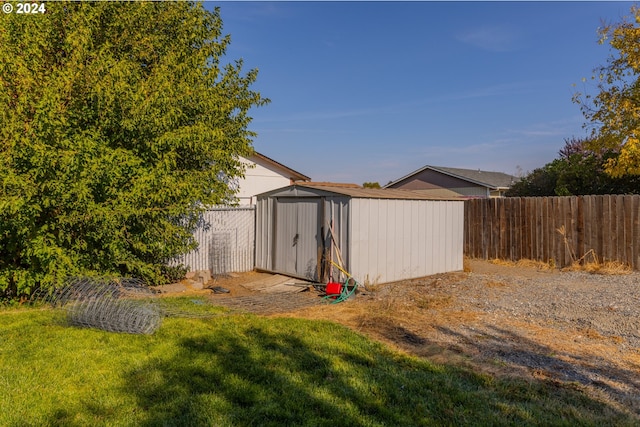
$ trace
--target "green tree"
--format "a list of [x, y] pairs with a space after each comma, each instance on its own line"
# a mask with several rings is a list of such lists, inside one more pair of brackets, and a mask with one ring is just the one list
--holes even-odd
[[551, 196], [555, 195], [555, 188], [557, 180], [557, 165], [552, 162], [540, 168], [535, 169], [524, 176], [510, 187], [505, 194], [506, 197], [542, 196]]
[[608, 174], [618, 177], [626, 175], [640, 175], [640, 48], [640, 7], [632, 6], [631, 10], [632, 18], [626, 17], [619, 23], [603, 26], [599, 31], [601, 45], [608, 42], [614, 52], [610, 55], [606, 64], [595, 69], [592, 79], [597, 81], [598, 94], [594, 96], [577, 93], [573, 100], [580, 105], [583, 114], [593, 128], [590, 148], [595, 151], [606, 150], [615, 154], [608, 159], [604, 167]]
[[363, 184], [363, 188], [367, 188], [378, 189], [382, 188], [378, 182], [364, 182]]
[[192, 232], [204, 207], [233, 200], [229, 181], [245, 173], [238, 156], [252, 153], [249, 109], [269, 102], [250, 88], [257, 78], [257, 70], [242, 72], [242, 60], [225, 65], [221, 62], [231, 38], [222, 35], [222, 21], [218, 9], [211, 12], [192, 2], [47, 2], [45, 14], [28, 15], [6, 14], [0, 20], [0, 296], [13, 298], [32, 292], [35, 288], [53, 286], [69, 275], [106, 274], [139, 276], [155, 284], [166, 280], [165, 262], [195, 247]]
[[595, 152], [588, 148], [591, 144], [590, 139], [579, 139], [573, 138], [565, 140], [565, 145], [559, 152], [559, 157], [541, 168], [536, 169], [525, 176], [511, 187], [505, 195], [510, 196], [558, 196], [612, 194], [640, 194], [640, 176], [633, 176], [613, 177], [604, 171], [611, 158], [615, 157], [617, 153], [610, 151]]

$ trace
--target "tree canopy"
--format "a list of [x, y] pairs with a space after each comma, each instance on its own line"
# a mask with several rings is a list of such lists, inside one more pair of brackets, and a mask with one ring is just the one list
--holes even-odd
[[362, 186], [365, 188], [380, 189], [381, 187], [379, 183], [380, 182], [364, 182]]
[[616, 154], [608, 159], [605, 165], [606, 172], [613, 176], [640, 175], [640, 48], [640, 8], [634, 5], [631, 9], [632, 17], [625, 18], [619, 23], [605, 25], [599, 30], [601, 43], [608, 43], [613, 51], [606, 64], [595, 69], [592, 77], [597, 83], [598, 94], [594, 95], [577, 93], [573, 100], [579, 104], [589, 125], [593, 126], [590, 147], [593, 151], [608, 150]]
[[192, 232], [204, 207], [229, 202], [234, 196], [228, 182], [245, 172], [239, 156], [251, 155], [254, 133], [248, 129], [250, 109], [269, 102], [252, 88], [258, 70], [242, 71], [242, 61], [222, 62], [231, 37], [222, 35], [222, 22], [219, 10], [207, 11], [199, 4], [188, 2], [46, 2], [46, 13], [31, 15], [6, 14], [0, 21], [0, 261], [0, 296], [15, 298], [39, 287], [53, 286], [69, 275], [108, 274], [141, 277], [158, 284], [167, 278], [166, 261], [195, 247]]
[[506, 192], [506, 196], [558, 196], [612, 194], [640, 194], [640, 176], [631, 176], [613, 177], [604, 171], [610, 159], [617, 157], [617, 153], [611, 150], [600, 150], [596, 152], [588, 148], [592, 142], [588, 139], [571, 138], [565, 140], [565, 145], [559, 152], [558, 158], [540, 168], [534, 170], [526, 175]]

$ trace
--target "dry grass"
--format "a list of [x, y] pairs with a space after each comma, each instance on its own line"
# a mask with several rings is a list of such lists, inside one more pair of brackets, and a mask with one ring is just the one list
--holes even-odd
[[601, 263], [597, 261], [586, 263], [575, 262], [570, 266], [562, 269], [565, 271], [585, 271], [593, 274], [614, 275], [629, 274], [633, 272], [632, 268], [627, 264], [616, 261], [609, 261]]
[[513, 261], [495, 258], [488, 261], [495, 265], [510, 267], [530, 268], [533, 269], [545, 271], [550, 271], [555, 269], [555, 266], [553, 262], [545, 262], [527, 259], [522, 259], [517, 261]]
[[491, 288], [499, 288], [507, 286], [507, 284], [503, 282], [499, 281], [492, 280], [488, 280], [485, 284], [486, 287]]
[[594, 274], [612, 275], [629, 274], [634, 271], [628, 264], [616, 261], [612, 261], [600, 262], [595, 255], [591, 257], [592, 261], [586, 262], [586, 255], [571, 263], [571, 265], [558, 269], [552, 261], [547, 262], [525, 259], [514, 261], [499, 259], [492, 259], [488, 261], [492, 264], [507, 267], [513, 267], [534, 269], [540, 271], [552, 271], [556, 270], [565, 271], [583, 271]]
[[563, 241], [572, 261], [570, 266], [563, 268], [563, 270], [576, 271], [586, 271], [595, 274], [610, 274], [614, 275], [619, 274], [627, 274], [632, 271], [631, 267], [627, 264], [616, 261], [612, 261], [600, 262], [600, 261], [595, 251], [591, 249], [578, 258], [577, 254], [572, 250], [572, 246], [566, 229], [564, 225], [556, 230], [563, 238]]

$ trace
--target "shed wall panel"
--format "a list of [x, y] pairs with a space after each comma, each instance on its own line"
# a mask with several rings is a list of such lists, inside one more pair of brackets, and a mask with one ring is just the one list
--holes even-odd
[[463, 203], [454, 201], [430, 201], [363, 199], [351, 199], [351, 227], [350, 272], [361, 281], [372, 283], [383, 283], [462, 269], [463, 229]]
[[[349, 230], [348, 226], [349, 222], [349, 199], [345, 197], [326, 197], [324, 200], [324, 206], [323, 225], [322, 230], [324, 233], [326, 245], [326, 250], [331, 251], [328, 255], [330, 260], [338, 263], [338, 251], [344, 264], [345, 269], [349, 270], [349, 253], [350, 249]], [[331, 229], [336, 240], [332, 242]], [[339, 276], [334, 268], [334, 277]]]
[[274, 226], [275, 216], [274, 211], [275, 199], [269, 198], [259, 198], [256, 203], [256, 239], [255, 262], [255, 267], [260, 269], [269, 270], [273, 268], [274, 232]]

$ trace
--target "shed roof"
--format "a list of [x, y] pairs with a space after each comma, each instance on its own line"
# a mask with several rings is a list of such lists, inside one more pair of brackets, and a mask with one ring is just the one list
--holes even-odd
[[385, 199], [412, 200], [456, 200], [461, 201], [465, 199], [452, 191], [451, 195], [443, 196], [439, 196], [410, 190], [396, 189], [386, 189], [388, 188], [377, 189], [357, 187], [334, 186], [328, 185], [317, 186], [309, 183], [296, 183], [293, 185], [261, 194], [260, 196], [277, 195], [281, 192], [281, 195], [291, 195], [292, 197], [297, 195], [297, 189], [307, 190], [306, 193], [310, 190], [319, 195], [325, 193], [341, 195], [356, 198]]

